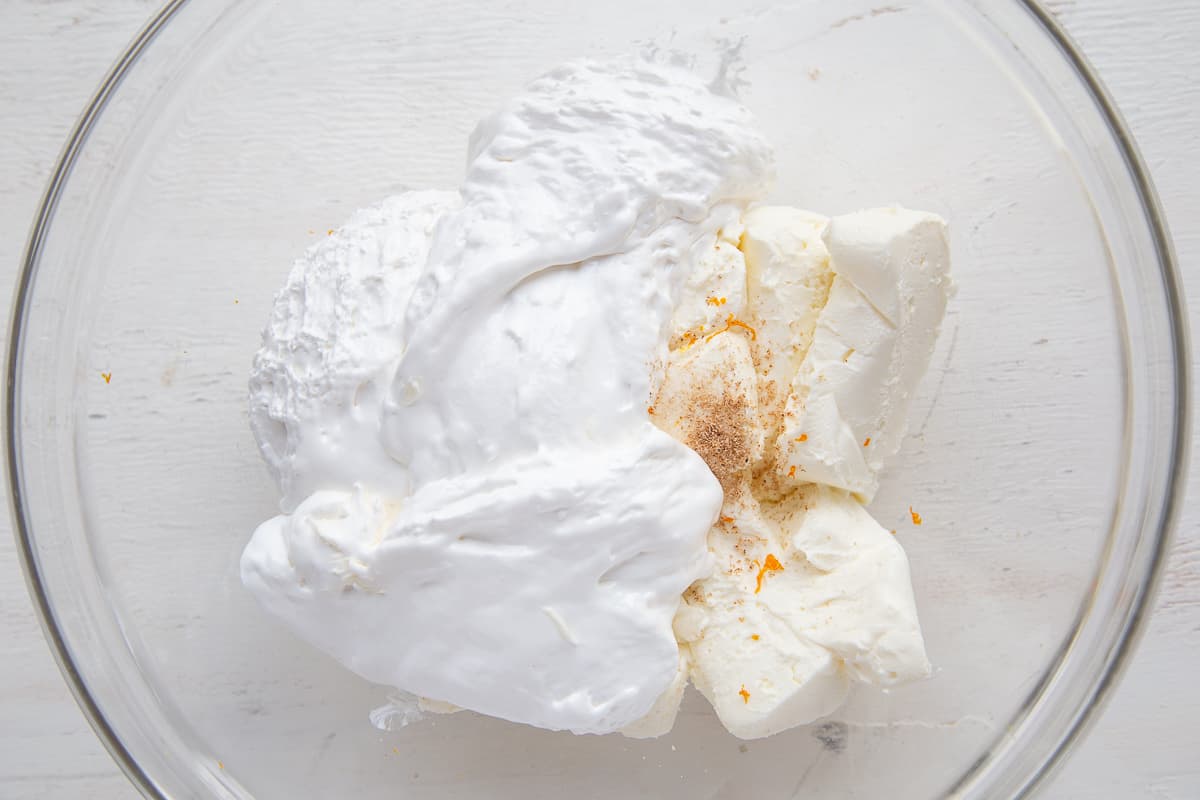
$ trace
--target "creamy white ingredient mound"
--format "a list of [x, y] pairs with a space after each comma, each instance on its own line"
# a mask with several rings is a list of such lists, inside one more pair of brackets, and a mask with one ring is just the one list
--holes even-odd
[[[898, 448], [909, 398], [928, 361], [949, 288], [943, 226], [935, 216], [891, 209], [827, 219], [794, 209], [751, 206], [765, 197], [772, 178], [772, 153], [746, 110], [682, 69], [631, 60], [573, 62], [537, 80], [471, 135], [467, 174], [458, 192], [411, 192], [362, 211], [298, 260], [277, 300], [251, 375], [251, 425], [282, 496], [282, 513], [258, 527], [242, 558], [243, 581], [269, 611], [360, 676], [420, 696], [422, 708], [446, 711], [457, 707], [550, 729], [651, 736], [669, 731], [686, 682], [692, 679], [735, 735], [758, 737], [825, 715], [842, 701], [851, 681], [890, 686], [928, 673], [903, 552], [855, 500], [872, 496], [881, 462]], [[848, 447], [862, 435], [877, 439], [876, 451]]]
[[[443, 213], [431, 227], [408, 197], [383, 205], [386, 233], [354, 221], [300, 261], [281, 295], [251, 380], [254, 427], [285, 492], [285, 512], [258, 528], [242, 562], [245, 581], [267, 607], [307, 639], [370, 680], [487, 714], [549, 728], [600, 733], [616, 730], [644, 716], [676, 677], [679, 657], [671, 623], [683, 591], [710, 568], [705, 538], [721, 504], [721, 489], [699, 456], [653, 426], [645, 412], [658, 364], [666, 362], [668, 325], [694, 261], [770, 182], [773, 156], [745, 109], [682, 70], [631, 61], [572, 63], [538, 80], [474, 132], [459, 201], [436, 199]], [[411, 242], [405, 249], [383, 241], [397, 229]], [[335, 271], [309, 292], [321, 262]]]
[[[846, 489], [869, 495], [882, 459], [896, 452], [912, 390], [927, 366], [950, 289], [945, 225], [934, 215], [888, 207], [829, 219], [793, 208], [760, 206], [746, 213], [741, 239], [746, 296], [709, 296], [704, 303], [723, 310], [726, 323], [695, 323], [694, 309], [681, 308], [675, 318], [674, 343], [666, 379], [653, 408], [656, 421], [706, 458], [725, 489], [721, 516], [708, 537], [715, 570], [687, 591], [675, 624], [695, 685], [709, 700], [725, 725], [736, 736], [755, 739], [812, 721], [837, 709], [855, 681], [889, 688], [930, 674], [903, 550]], [[900, 286], [894, 325], [861, 285], [877, 292]]]

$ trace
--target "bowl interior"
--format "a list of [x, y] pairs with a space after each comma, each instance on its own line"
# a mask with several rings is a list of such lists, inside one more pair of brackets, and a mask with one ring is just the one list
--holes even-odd
[[[1016, 48], [1035, 27], [1015, 5], [1011, 17], [986, 18], [969, 3], [682, 3], [360, 3], [305, 2], [199, 4], [178, 9], [129, 71], [81, 150], [41, 247], [23, 340], [19, 422], [28, 514], [51, 603], [90, 691], [133, 757], [162, 789], [219, 796], [502, 797], [926, 797], [947, 792], [1006, 735], [1075, 632], [1102, 563], [1127, 463], [1129, 327], [1113, 253], [1136, 245], [1121, 207], [1127, 188], [1107, 184], [1086, 138]], [[648, 48], [689, 53], [709, 72], [728, 43], [739, 43], [743, 97], [778, 150], [779, 177], [772, 199], [832, 214], [893, 202], [939, 212], [949, 220], [958, 293], [910, 419], [910, 432], [871, 509], [908, 551], [934, 678], [890, 693], [861, 688], [829, 721], [760, 741], [740, 742], [727, 735], [701, 699], [690, 693], [673, 734], [650, 742], [549, 733], [467, 714], [430, 719], [392, 733], [372, 729], [366, 714], [386, 696], [293, 637], [258, 608], [237, 578], [240, 551], [254, 527], [275, 512], [277, 496], [249, 434], [245, 399], [248, 368], [273, 297], [294, 257], [359, 207], [402, 189], [456, 186], [473, 123], [538, 73], [568, 58]]]

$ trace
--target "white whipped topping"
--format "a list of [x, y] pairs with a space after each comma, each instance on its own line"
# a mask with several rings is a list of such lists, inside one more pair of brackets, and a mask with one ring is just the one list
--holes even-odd
[[378, 421], [391, 370], [404, 348], [397, 327], [426, 259], [433, 226], [447, 211], [460, 207], [458, 192], [420, 191], [397, 196], [356, 212], [343, 226], [312, 247], [293, 266], [283, 289], [279, 292], [250, 376], [250, 423], [265, 462], [282, 492], [281, 508], [289, 512], [317, 489], [360, 485], [401, 497], [406, 493], [407, 471], [388, 456], [378, 438]]
[[304, 256], [279, 296], [251, 381], [254, 432], [284, 494], [284, 512], [258, 528], [242, 559], [243, 579], [263, 604], [305, 638], [362, 676], [433, 700], [551, 729], [603, 733], [623, 728], [657, 710], [660, 696], [681, 691], [679, 649], [671, 628], [682, 591], [710, 569], [705, 537], [721, 505], [722, 490], [699, 456], [650, 424], [646, 408], [666, 362], [671, 318], [697, 261], [720, 246], [718, 232], [735, 228], [744, 205], [766, 193], [772, 156], [747, 111], [682, 70], [632, 61], [565, 65], [537, 81], [472, 135], [467, 173], [459, 195], [403, 196], [364, 213]]

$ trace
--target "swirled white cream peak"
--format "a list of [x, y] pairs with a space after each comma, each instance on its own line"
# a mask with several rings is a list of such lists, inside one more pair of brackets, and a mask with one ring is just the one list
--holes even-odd
[[251, 420], [262, 451], [284, 494], [283, 513], [258, 527], [242, 558], [243, 580], [268, 610], [362, 677], [431, 699], [514, 721], [584, 733], [614, 732], [646, 716], [662, 693], [679, 685], [679, 650], [671, 625], [683, 590], [711, 570], [706, 538], [722, 504], [722, 488], [700, 456], [651, 424], [647, 412], [667, 359], [671, 319], [694, 265], [770, 186], [773, 158], [748, 111], [683, 69], [627, 59], [573, 62], [539, 78], [471, 136], [466, 176], [458, 193], [409, 193], [362, 212], [298, 261], [276, 303], [251, 379]]
[[663, 361], [671, 314], [691, 269], [691, 251], [703, 242], [710, 247], [722, 224], [736, 223], [741, 207], [765, 194], [772, 176], [773, 156], [748, 111], [684, 70], [624, 61], [572, 63], [536, 80], [504, 110], [481, 123], [472, 136], [462, 209], [444, 216], [435, 229], [427, 261], [404, 317], [405, 350], [385, 405], [382, 437], [391, 455], [409, 466], [415, 485], [479, 467], [500, 457], [583, 439], [617, 438], [643, 425], [650, 386], [649, 361]]

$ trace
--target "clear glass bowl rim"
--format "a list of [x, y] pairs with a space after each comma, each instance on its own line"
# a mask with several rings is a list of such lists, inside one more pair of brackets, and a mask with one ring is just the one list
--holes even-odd
[[[1040, 755], [1030, 771], [1012, 785], [1014, 797], [1027, 797], [1043, 786], [1100, 712], [1130, 661], [1153, 606], [1172, 541], [1174, 527], [1183, 505], [1190, 439], [1190, 362], [1185, 309], [1176, 257], [1163, 212], [1148, 171], [1128, 127], [1096, 73], [1055, 17], [1037, 0], [1013, 0], [1031, 14], [1058, 49], [1093, 101], [1116, 147], [1140, 201], [1154, 249], [1167, 311], [1174, 388], [1171, 440], [1165, 450], [1167, 479], [1156, 497], [1147, 498], [1151, 505], [1147, 517], [1156, 523], [1143, 526], [1137, 536], [1150, 546], [1150, 555], [1124, 611], [1126, 622], [1105, 649], [1106, 662], [1057, 735], [1057, 742]], [[113, 65], [79, 117], [59, 157], [38, 208], [25, 249], [14, 294], [8, 347], [4, 418], [8, 488], [18, 552], [34, 607], [53, 655], [79, 707], [107, 750], [135, 787], [146, 797], [167, 799], [155, 780], [139, 765], [109, 723], [73, 659], [42, 578], [23, 488], [17, 418], [23, 331], [41, 251], [59, 199], [77, 159], [109, 101], [139, 57], [188, 0], [169, 0], [143, 27]], [[1069, 642], [1018, 714], [1015, 727], [1020, 729], [1043, 699], [1070, 652]], [[984, 771], [996, 768], [996, 753], [1006, 753], [1002, 744], [980, 759], [951, 790], [951, 796], [977, 785]]]

